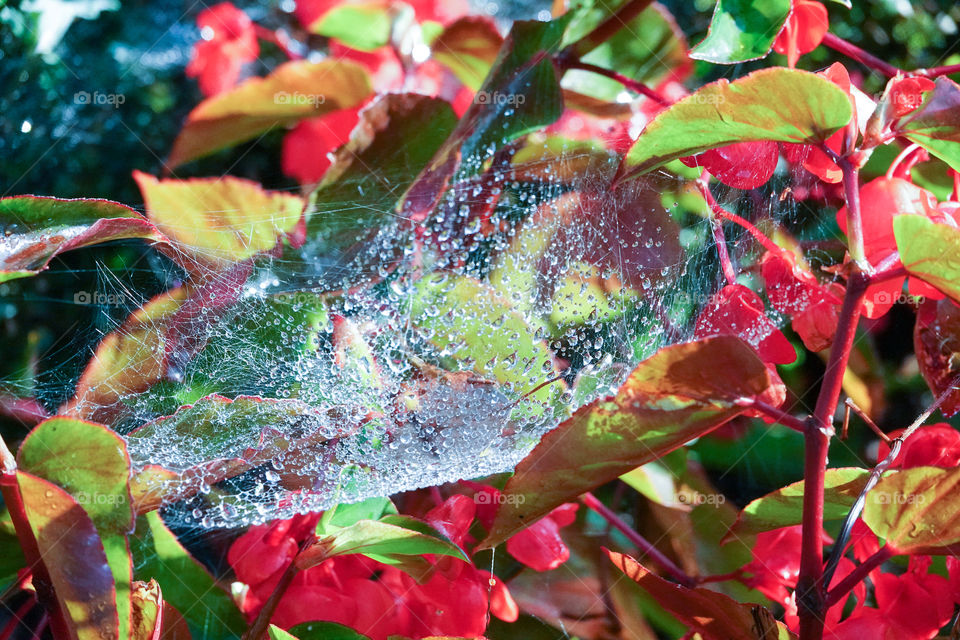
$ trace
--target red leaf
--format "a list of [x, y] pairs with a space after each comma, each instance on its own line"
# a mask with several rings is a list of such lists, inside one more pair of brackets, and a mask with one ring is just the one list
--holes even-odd
[[301, 121], [284, 137], [282, 153], [282, 169], [285, 174], [296, 179], [302, 184], [316, 183], [320, 180], [332, 162], [329, 153], [346, 143], [353, 128], [358, 122], [359, 107], [336, 111], [320, 117]]
[[[957, 365], [957, 355], [960, 351], [960, 309], [950, 300], [926, 301], [918, 311], [914, 334], [914, 348], [920, 370], [930, 389], [938, 395], [947, 390], [953, 383], [960, 370]], [[952, 392], [940, 408], [945, 417], [950, 417], [960, 411], [960, 391]]]
[[696, 165], [685, 159], [681, 159], [689, 166], [701, 165], [722, 183], [737, 189], [754, 189], [766, 183], [772, 175], [777, 164], [779, 155], [777, 142], [771, 141], [736, 143], [706, 151], [695, 158]]
[[796, 360], [796, 353], [793, 347], [777, 327], [764, 313], [764, 306], [758, 295], [743, 285], [735, 284], [725, 286], [701, 312], [695, 327], [695, 337], [699, 339], [723, 335], [731, 335], [739, 337], [755, 348], [763, 361], [775, 364], [788, 364]]
[[519, 532], [507, 540], [506, 546], [509, 553], [520, 562], [537, 571], [548, 571], [556, 568], [568, 560], [570, 553], [560, 536], [559, 529], [573, 522], [578, 505], [573, 503], [567, 503], [556, 508], [549, 514], [529, 527]]
[[[905, 469], [926, 466], [934, 466], [946, 468], [952, 468], [960, 465], [960, 433], [950, 425], [945, 422], [921, 427], [905, 441], [900, 452], [889, 468], [900, 468]], [[878, 461], [885, 459], [891, 448], [884, 442], [880, 442], [877, 457]], [[903, 428], [887, 434], [893, 439], [903, 434]]]
[[197, 77], [202, 93], [206, 96], [215, 95], [231, 88], [237, 83], [243, 65], [256, 59], [259, 53], [259, 47], [256, 37], [254, 24], [245, 13], [229, 2], [223, 2], [201, 12], [196, 20], [203, 39], [195, 45], [193, 56], [186, 68], [186, 74], [190, 77]]
[[828, 14], [824, 5], [814, 0], [795, 0], [790, 14], [773, 46], [774, 50], [788, 57], [788, 64], [791, 68], [795, 67], [798, 57], [815, 49], [821, 42], [829, 27]]
[[935, 84], [931, 79], [920, 77], [895, 78], [889, 89], [888, 99], [893, 111], [891, 116], [898, 118], [908, 114], [920, 106], [923, 100], [922, 92], [934, 90]]

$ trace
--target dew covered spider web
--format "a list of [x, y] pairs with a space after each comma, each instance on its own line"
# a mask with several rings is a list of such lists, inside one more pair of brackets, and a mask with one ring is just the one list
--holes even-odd
[[[130, 369], [121, 362], [105, 379], [81, 379], [70, 409], [124, 433], [138, 484], [163, 497], [165, 519], [186, 527], [231, 528], [452, 481], [510, 471], [545, 434], [595, 398], [614, 393], [636, 364], [662, 347], [692, 339], [697, 315], [723, 284], [710, 222], [690, 180], [667, 170], [609, 189], [619, 158], [597, 146], [536, 132], [507, 147], [465, 157], [423, 219], [392, 204], [411, 179], [388, 163], [345, 172], [315, 193], [305, 245], [259, 257], [249, 272], [230, 268], [206, 274], [203, 285], [181, 285], [147, 302], [134, 316], [106, 327], [96, 356], [122, 351], [129, 362], [163, 362], [154, 382], [141, 388], [117, 382]], [[732, 190], [720, 199], [757, 223], [788, 223], [796, 207], [773, 187], [746, 194]], [[759, 252], [750, 236], [727, 224], [729, 250], [734, 260], [749, 263]], [[174, 285], [182, 274], [165, 262], [155, 263]], [[389, 196], [369, 198], [374, 187]]]

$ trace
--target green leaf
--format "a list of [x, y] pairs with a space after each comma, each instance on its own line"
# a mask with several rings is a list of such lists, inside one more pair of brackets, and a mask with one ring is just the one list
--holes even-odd
[[738, 142], [769, 140], [796, 143], [819, 144], [848, 123], [853, 113], [846, 92], [828, 80], [809, 72], [779, 68], [759, 70], [732, 82], [721, 80], [707, 85], [660, 113], [648, 125], [628, 152], [620, 170], [623, 178], [630, 178], [654, 170], [678, 158]]
[[137, 238], [160, 242], [163, 238], [156, 228], [133, 209], [113, 201], [98, 199], [64, 199], [29, 195], [0, 198], [0, 231], [4, 236], [4, 242], [0, 246], [0, 282], [33, 275], [45, 269], [54, 257], [66, 251], [116, 240]]
[[363, 67], [353, 62], [328, 60], [319, 62], [294, 61], [283, 64], [264, 78], [256, 77], [248, 80], [231, 90], [206, 99], [191, 111], [183, 128], [176, 138], [168, 162], [171, 168], [250, 139], [276, 126], [292, 123], [304, 118], [319, 116], [335, 110], [357, 106], [371, 94], [370, 78]]
[[4, 591], [17, 580], [19, 570], [24, 568], [26, 564], [17, 535], [8, 510], [4, 507], [0, 512], [0, 549], [4, 549], [4, 553], [0, 554], [0, 591]]
[[392, 22], [388, 5], [378, 2], [344, 4], [333, 8], [325, 13], [309, 26], [309, 31], [315, 34], [338, 39], [349, 47], [363, 51], [372, 51], [389, 43], [391, 35]]
[[760, 3], [755, 3], [748, 0], [719, 0], [716, 5], [707, 36], [690, 51], [690, 57], [718, 64], [732, 64], [764, 57], [769, 53], [791, 10], [790, 0], [770, 0]]
[[[687, 54], [688, 46], [683, 33], [668, 10], [658, 3], [653, 3], [606, 41], [594, 48], [580, 59], [584, 62], [612, 70], [654, 88], [670, 75], [683, 78], [692, 66]], [[565, 73], [561, 83], [563, 87], [604, 101], [613, 102], [625, 90], [621, 84], [611, 79], [586, 71], [572, 69]]]
[[502, 38], [495, 25], [490, 19], [482, 16], [465, 16], [444, 27], [443, 31], [431, 44], [433, 59], [450, 69], [463, 84], [473, 90], [477, 90], [482, 84], [496, 59], [503, 42]]
[[349, 141], [335, 153], [334, 160], [312, 198], [312, 204], [308, 211], [307, 242], [301, 251], [292, 254], [289, 269], [310, 281], [310, 286], [330, 290], [347, 289], [380, 277], [381, 270], [389, 268], [401, 259], [398, 237], [411, 231], [412, 225], [398, 220], [397, 211], [403, 196], [456, 126], [457, 118], [450, 106], [442, 100], [414, 94], [386, 94], [364, 109]]
[[429, 525], [409, 516], [389, 515], [377, 520], [362, 520], [334, 532], [320, 539], [311, 547], [298, 555], [296, 562], [300, 569], [305, 569], [316, 565], [331, 557], [353, 554], [370, 554], [387, 557], [433, 554], [451, 556], [469, 562], [469, 557], [457, 546]]
[[25, 511], [42, 560], [50, 577], [54, 593], [75, 638], [79, 640], [100, 640], [119, 637], [118, 595], [103, 546], [94, 524], [82, 507], [65, 491], [51, 482], [22, 471], [17, 471], [17, 480]]
[[935, 82], [935, 87], [921, 106], [912, 113], [907, 115], [897, 128], [905, 137], [922, 146], [932, 155], [942, 160], [955, 170], [960, 172], [960, 85], [946, 77], [938, 77]]
[[271, 624], [268, 629], [268, 635], [271, 640], [299, 640], [298, 637]]
[[938, 224], [923, 216], [915, 215], [901, 215], [894, 218], [894, 232], [901, 260], [905, 268], [912, 276], [916, 276], [934, 286], [954, 300], [960, 302], [960, 230], [945, 224]]
[[[739, 514], [736, 521], [724, 539], [758, 533], [799, 524], [802, 520], [802, 506], [805, 482], [799, 481], [770, 493], [749, 503]], [[858, 468], [838, 468], [826, 470], [825, 483], [823, 516], [826, 521], [842, 519], [847, 515], [866, 483], [869, 471]]]
[[148, 218], [182, 250], [199, 263], [223, 267], [273, 249], [284, 235], [293, 231], [303, 218], [304, 201], [298, 196], [280, 192], [266, 192], [255, 182], [230, 176], [217, 178], [180, 180], [159, 180], [140, 171], [134, 171], [133, 175], [143, 195]]
[[[411, 324], [433, 336], [430, 340], [441, 351], [450, 345], [458, 344], [454, 358], [462, 363], [473, 363], [469, 368], [481, 375], [511, 386], [518, 395], [529, 393], [555, 373], [552, 355], [544, 342], [535, 338], [523, 315], [513, 310], [507, 299], [485, 284], [469, 277], [446, 274], [433, 274], [420, 280], [411, 301]], [[551, 384], [533, 393], [528, 397], [546, 405], [553, 404], [563, 389], [563, 384]]]
[[386, 514], [397, 514], [397, 510], [389, 498], [383, 497], [372, 497], [357, 503], [341, 504], [325, 511], [317, 525], [316, 535], [323, 536], [345, 527], [350, 526], [361, 520], [378, 520]]
[[789, 640], [795, 638], [784, 624], [777, 621], [770, 612], [761, 605], [740, 603], [726, 595], [704, 588], [687, 588], [668, 581], [650, 572], [629, 556], [605, 550], [613, 564], [628, 577], [638, 584], [664, 608], [675, 616], [692, 632], [697, 632], [705, 638], [722, 638], [726, 640]]
[[[741, 399], [758, 396], [771, 386], [770, 373], [751, 348], [737, 338], [726, 336], [664, 348], [637, 366], [616, 394], [580, 408], [571, 418], [545, 435], [537, 446], [518, 466], [504, 488], [504, 501], [499, 508], [492, 528], [481, 547], [493, 547], [534, 522], [557, 506], [668, 453], [694, 438], [704, 435], [744, 411]], [[738, 376], [726, 376], [721, 372], [738, 371]]]
[[917, 467], [887, 474], [868, 494], [862, 517], [864, 521], [876, 535], [884, 539], [895, 553], [930, 555], [956, 554], [960, 548], [960, 469], [945, 469], [934, 467]]
[[345, 626], [331, 622], [308, 622], [297, 625], [291, 629], [291, 633], [294, 633], [299, 640], [368, 640], [367, 637]]
[[202, 637], [212, 640], [218, 639], [239, 638], [246, 628], [243, 617], [230, 596], [220, 588], [204, 567], [194, 560], [169, 529], [165, 526], [158, 513], [152, 512], [138, 519], [136, 535], [130, 539], [135, 561], [135, 573], [140, 580], [156, 579], [162, 589], [164, 600], [178, 609], [193, 628], [203, 632]]
[[64, 417], [54, 417], [41, 423], [27, 435], [18, 453], [18, 465], [20, 469], [51, 482], [66, 490], [84, 509], [97, 529], [114, 579], [121, 638], [129, 634], [132, 613], [130, 597], [132, 566], [126, 536], [135, 526], [129, 485], [130, 463], [125, 440], [105, 426]]

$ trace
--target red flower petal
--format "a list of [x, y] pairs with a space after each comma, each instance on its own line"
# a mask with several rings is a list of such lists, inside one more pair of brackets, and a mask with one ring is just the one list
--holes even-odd
[[569, 558], [569, 551], [559, 534], [559, 529], [570, 524], [574, 521], [578, 505], [570, 503], [559, 506], [542, 519], [511, 537], [507, 542], [507, 550], [515, 559], [537, 571], [549, 571], [559, 566]]
[[443, 504], [429, 511], [425, 516], [426, 521], [432, 525], [456, 544], [462, 546], [476, 512], [476, 504], [474, 500], [462, 494], [455, 494], [447, 499]]
[[284, 137], [282, 151], [282, 169], [285, 174], [296, 179], [302, 184], [314, 183], [321, 179], [331, 162], [328, 154], [344, 144], [349, 138], [351, 132], [358, 120], [358, 108], [335, 111], [320, 117], [304, 120], [299, 123]]
[[[945, 422], [921, 427], [904, 443], [901, 450], [891, 467], [904, 469], [922, 466], [933, 466], [951, 468], [960, 465], [960, 433], [950, 425]], [[878, 451], [878, 461], [884, 459], [889, 453], [889, 446], [882, 441]], [[889, 434], [891, 438], [895, 438], [902, 434], [903, 430], [898, 430]]]
[[702, 311], [696, 322], [694, 334], [696, 338], [704, 338], [722, 335], [733, 335], [739, 337], [755, 348], [763, 361], [775, 364], [788, 364], [796, 360], [796, 352], [791, 344], [773, 322], [765, 315], [763, 304], [758, 295], [743, 285], [734, 284], [725, 286]]
[[829, 27], [828, 14], [824, 5], [813, 0], [795, 0], [790, 14], [787, 19], [773, 46], [774, 50], [788, 56], [788, 65], [793, 69], [799, 56], [815, 49], [821, 42]]
[[919, 107], [923, 99], [922, 93], [933, 89], [935, 85], [933, 81], [927, 78], [919, 77], [907, 77], [895, 79], [889, 90], [888, 98], [891, 106], [894, 118], [902, 117]]
[[195, 46], [192, 58], [186, 69], [187, 77], [197, 77], [202, 93], [207, 96], [215, 95], [231, 88], [237, 83], [243, 64], [254, 60], [260, 52], [253, 23], [245, 13], [229, 2], [223, 2], [203, 11], [198, 15], [197, 22], [202, 31], [212, 32], [212, 37], [199, 41]]

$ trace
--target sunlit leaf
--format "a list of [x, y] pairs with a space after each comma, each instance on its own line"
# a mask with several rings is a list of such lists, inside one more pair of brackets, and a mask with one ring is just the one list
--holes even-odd
[[[702, 341], [666, 347], [638, 365], [616, 394], [582, 407], [569, 419], [543, 437], [540, 443], [517, 467], [504, 489], [505, 500], [498, 510], [495, 522], [483, 546], [494, 546], [541, 517], [560, 504], [659, 457], [708, 432], [741, 413], [745, 408], [738, 402], [762, 394], [772, 383], [768, 370], [749, 346], [734, 337], [718, 337]], [[719, 372], [738, 371], [738, 376], [724, 376]]]
[[274, 248], [283, 236], [294, 231], [303, 216], [304, 200], [293, 194], [266, 191], [255, 182], [230, 176], [182, 180], [160, 180], [136, 170], [134, 176], [143, 195], [148, 218], [180, 248], [198, 262], [217, 266], [241, 261]]
[[314, 545], [297, 555], [296, 564], [301, 569], [306, 569], [332, 557], [353, 554], [369, 554], [386, 557], [399, 556], [419, 556], [425, 554], [433, 554], [451, 556], [469, 562], [468, 556], [458, 547], [429, 525], [410, 516], [388, 515], [378, 520], [362, 520], [321, 537]]
[[243, 617], [228, 593], [219, 587], [207, 570], [194, 559], [165, 525], [157, 512], [152, 512], [138, 519], [136, 535], [131, 538], [131, 546], [136, 563], [135, 574], [141, 580], [155, 579], [161, 586], [164, 600], [176, 608], [191, 626], [204, 632], [204, 636], [213, 640], [220, 639], [239, 638], [246, 628]]
[[503, 39], [493, 22], [488, 18], [481, 16], [464, 16], [447, 26], [431, 44], [433, 59], [450, 69], [464, 85], [474, 90], [480, 87], [491, 68], [503, 43]]
[[397, 510], [388, 497], [374, 497], [355, 503], [341, 504], [324, 512], [317, 526], [316, 532], [318, 536], [322, 536], [329, 532], [352, 525], [361, 520], [378, 520], [383, 516], [389, 514], [396, 514]]
[[760, 605], [740, 603], [726, 595], [703, 588], [690, 589], [667, 581], [650, 572], [628, 555], [607, 551], [607, 555], [618, 569], [638, 584], [662, 606], [688, 627], [689, 631], [699, 633], [705, 638], [722, 638], [726, 640], [789, 640], [794, 637], [783, 623], [778, 622], [769, 611]]
[[158, 242], [163, 240], [162, 236], [155, 227], [135, 210], [113, 201], [97, 199], [65, 199], [27, 195], [0, 198], [0, 282], [32, 275], [45, 269], [55, 256], [70, 250], [116, 240], [138, 238]]
[[158, 638], [163, 624], [162, 616], [163, 610], [163, 602], [160, 588], [158, 583], [152, 579], [148, 582], [137, 582], [132, 586], [131, 597], [133, 608], [133, 622], [131, 632], [131, 640], [154, 640]]
[[176, 139], [168, 161], [171, 168], [224, 148], [250, 139], [276, 126], [358, 105], [369, 96], [371, 90], [369, 77], [363, 67], [350, 61], [292, 61], [279, 66], [269, 75], [263, 78], [251, 78], [234, 89], [206, 99], [191, 111], [183, 128]]
[[675, 159], [737, 142], [766, 140], [816, 144], [822, 142], [849, 122], [852, 112], [849, 99], [844, 91], [828, 80], [812, 73], [782, 68], [760, 70], [731, 82], [724, 79], [709, 84], [668, 108], [651, 121], [628, 152], [621, 169], [624, 178], [633, 177], [660, 167]]
[[[783, 527], [800, 524], [802, 520], [802, 507], [805, 482], [799, 481], [765, 495], [749, 503], [740, 513], [725, 539], [768, 531]], [[838, 468], [826, 470], [824, 481], [824, 504], [823, 515], [825, 521], [845, 518], [865, 485], [869, 474], [868, 470], [857, 468]]]
[[940, 77], [936, 79], [935, 87], [921, 106], [912, 113], [907, 115], [897, 128], [907, 138], [923, 146], [930, 154], [939, 158], [948, 164], [956, 171], [960, 171], [960, 85], [946, 77]]
[[117, 593], [105, 552], [94, 524], [82, 507], [65, 491], [51, 482], [22, 471], [17, 471], [17, 480], [25, 511], [41, 557], [50, 577], [55, 595], [74, 637], [80, 640], [100, 640], [119, 637], [118, 621]]
[[960, 302], [960, 230], [945, 224], [938, 224], [926, 217], [917, 215], [902, 215], [894, 217], [894, 232], [902, 263], [909, 273], [929, 283], [956, 301]]
[[897, 553], [932, 555], [937, 554], [956, 554], [960, 546], [960, 469], [945, 469], [937, 467], [917, 467], [886, 474], [868, 494], [862, 517], [865, 523]]
[[715, 63], [730, 64], [761, 58], [769, 53], [791, 10], [791, 0], [772, 0], [758, 4], [745, 0], [719, 0], [716, 5], [707, 36], [690, 51], [690, 57]]
[[338, 5], [332, 8], [311, 24], [308, 29], [311, 33], [337, 39], [352, 48], [364, 51], [371, 51], [389, 43], [391, 34], [392, 20], [388, 3], [373, 1]]

